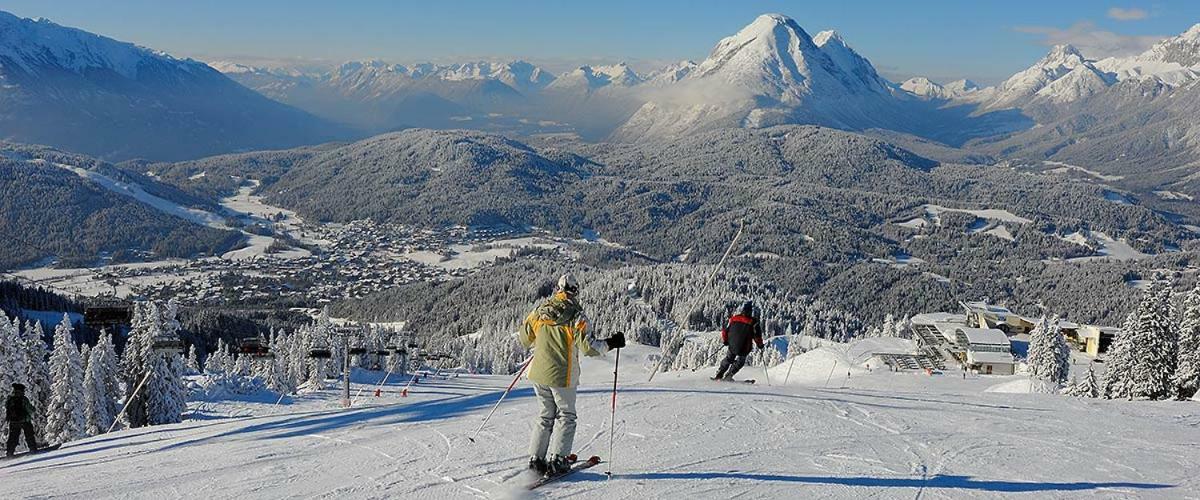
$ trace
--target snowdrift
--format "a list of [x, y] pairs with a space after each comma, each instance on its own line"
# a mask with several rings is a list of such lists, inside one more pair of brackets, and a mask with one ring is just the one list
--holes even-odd
[[1001, 383], [989, 387], [983, 392], [994, 393], [1016, 393], [1025, 394], [1029, 393], [1050, 394], [1056, 394], [1060, 391], [1056, 385], [1039, 380], [1035, 380], [1023, 377], [1019, 379]]
[[845, 344], [823, 341], [816, 342], [811, 350], [773, 367], [768, 370], [772, 383], [782, 384], [786, 380], [788, 384], [819, 385], [839, 383], [849, 375], [852, 379], [856, 375], [887, 368], [884, 364], [874, 358], [875, 353], [905, 353], [914, 352], [916, 348], [914, 341], [897, 338], [872, 338], [860, 340]]

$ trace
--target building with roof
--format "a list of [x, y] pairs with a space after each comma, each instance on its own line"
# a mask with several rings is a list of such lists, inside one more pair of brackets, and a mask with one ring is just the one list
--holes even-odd
[[1034, 327], [1034, 323], [1002, 306], [990, 304], [982, 301], [959, 303], [965, 310], [966, 324], [971, 327], [986, 329], [997, 329], [1009, 335], [1016, 335], [1026, 333]]
[[1014, 373], [1016, 363], [1011, 350], [1011, 343], [1006, 333], [998, 329], [984, 328], [960, 327], [955, 330], [956, 345], [963, 350], [962, 362], [966, 368], [983, 374], [1010, 375]]

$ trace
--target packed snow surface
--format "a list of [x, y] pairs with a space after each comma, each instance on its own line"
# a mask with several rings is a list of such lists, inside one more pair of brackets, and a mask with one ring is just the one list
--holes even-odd
[[[647, 384], [646, 369], [657, 349], [634, 346], [621, 357], [614, 451], [608, 452], [613, 357], [585, 361], [578, 407], [577, 454], [611, 458], [612, 480], [605, 480], [608, 463], [532, 493], [523, 491], [526, 440], [535, 410], [529, 382], [521, 381], [473, 444], [467, 439], [511, 380], [509, 376], [426, 377], [401, 398], [406, 378], [392, 376], [376, 398], [372, 384], [381, 376], [357, 376], [353, 390], [362, 393], [353, 409], [337, 409], [338, 390], [322, 391], [284, 400], [278, 407], [264, 395], [192, 403], [185, 423], [113, 433], [70, 443], [55, 452], [0, 463], [0, 497], [79, 498], [315, 498], [690, 498], [991, 498], [1009, 495], [1036, 498], [1188, 498], [1200, 493], [1200, 447], [1197, 442], [1200, 408], [1191, 402], [1143, 402], [1084, 400], [1049, 394], [987, 393], [986, 388], [1024, 377], [932, 375], [859, 369], [824, 388], [824, 379], [779, 385], [781, 364], [770, 371], [775, 385], [767, 385], [760, 367], [747, 367], [737, 378], [758, 377], [755, 385], [708, 381], [709, 371], [663, 373]], [[816, 349], [827, 362], [848, 358], [836, 349]]]

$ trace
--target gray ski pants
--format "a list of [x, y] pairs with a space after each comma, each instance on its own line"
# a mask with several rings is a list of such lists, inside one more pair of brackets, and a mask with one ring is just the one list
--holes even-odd
[[535, 395], [541, 408], [538, 417], [534, 422], [529, 455], [534, 458], [545, 459], [555, 456], [565, 457], [571, 453], [576, 427], [576, 399], [577, 393], [575, 387], [553, 387], [533, 383]]

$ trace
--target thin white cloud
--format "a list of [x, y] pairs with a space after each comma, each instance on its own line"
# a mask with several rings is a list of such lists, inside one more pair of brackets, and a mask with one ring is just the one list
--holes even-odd
[[1124, 35], [1101, 29], [1089, 21], [1081, 21], [1067, 28], [1044, 26], [1022, 26], [1014, 28], [1016, 31], [1037, 36], [1036, 43], [1049, 47], [1062, 44], [1071, 44], [1090, 58], [1118, 57], [1139, 54], [1166, 37], [1159, 35]]
[[1133, 21], [1146, 19], [1150, 15], [1147, 11], [1136, 7], [1130, 8], [1113, 7], [1108, 10], [1107, 14], [1109, 18], [1120, 21]]

